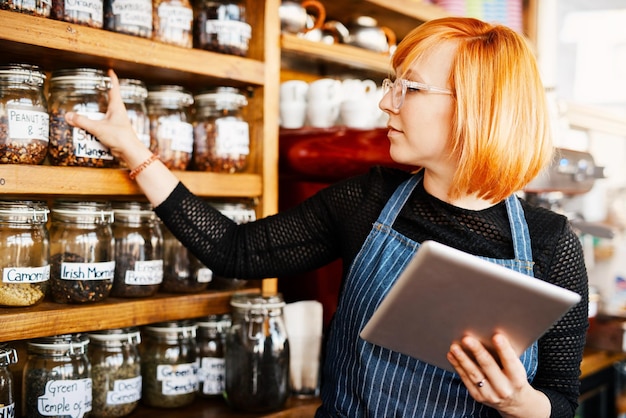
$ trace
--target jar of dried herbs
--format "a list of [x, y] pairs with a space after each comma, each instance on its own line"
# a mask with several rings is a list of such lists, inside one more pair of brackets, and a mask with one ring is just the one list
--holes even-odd
[[48, 291], [50, 275], [50, 245], [49, 234], [46, 224], [48, 219], [49, 209], [44, 201], [11, 201], [0, 201], [0, 255], [0, 267], [2, 274], [0, 284], [0, 306], [31, 306], [43, 300]]
[[230, 315], [226, 314], [219, 315], [210, 315], [204, 318], [199, 318], [197, 322], [198, 329], [197, 336], [199, 363], [198, 379], [199, 383], [199, 395], [205, 398], [209, 398], [222, 397], [225, 389], [225, 361], [224, 356], [226, 332], [230, 326]]
[[193, 8], [189, 0], [154, 0], [153, 11], [153, 40], [160, 42], [170, 44], [186, 48], [193, 48]]
[[142, 330], [143, 341], [141, 345], [141, 364], [143, 383], [142, 402], [149, 406], [165, 408], [175, 408], [184, 406], [192, 403], [196, 396], [198, 388], [198, 363], [196, 337], [197, 325], [192, 321], [172, 321], [149, 325]]
[[212, 51], [239, 56], [247, 56], [251, 34], [251, 25], [246, 22], [246, 13], [245, 0], [201, 0], [196, 3], [196, 9], [194, 15], [194, 37], [195, 47]]
[[249, 124], [243, 119], [242, 110], [247, 104], [246, 96], [239, 89], [232, 87], [218, 87], [206, 91], [194, 97], [195, 104], [193, 166], [195, 170], [228, 173], [242, 172], [247, 166], [250, 146]]
[[133, 128], [139, 140], [154, 153], [158, 153], [156, 139], [151, 140], [150, 131], [150, 122], [147, 109], [146, 101], [148, 93], [147, 87], [143, 81], [135, 79], [120, 79], [120, 93]]
[[225, 356], [225, 397], [230, 406], [238, 410], [257, 413], [273, 411], [283, 407], [289, 395], [289, 345], [283, 315], [284, 301], [281, 294], [268, 296], [258, 293], [234, 294], [230, 302], [232, 309], [232, 324], [227, 332]]
[[191, 160], [193, 149], [193, 128], [190, 118], [190, 108], [193, 103], [193, 95], [181, 86], [171, 85], [162, 85], [149, 89], [147, 100], [148, 113], [150, 121], [150, 133], [152, 140], [156, 141], [160, 159], [170, 170], [185, 170]]
[[114, 239], [112, 231], [113, 211], [109, 202], [59, 200], [54, 202], [51, 211], [50, 237], [51, 241], [51, 269], [50, 292], [54, 301], [60, 303], [87, 303], [100, 301], [109, 296], [113, 283], [115, 270]]
[[49, 117], [47, 109], [47, 104], [43, 89], [46, 75], [38, 66], [23, 64], [9, 64], [0, 66], [0, 164], [41, 164], [47, 154], [49, 137]]
[[81, 25], [100, 29], [103, 28], [103, 0], [75, 1], [77, 0], [50, 0], [52, 4], [51, 17], [55, 19]]
[[0, 417], [15, 417], [16, 415], [15, 409], [14, 386], [12, 374], [9, 368], [10, 365], [18, 362], [17, 350], [11, 348], [5, 344], [1, 344], [0, 347]]
[[113, 233], [115, 241], [115, 277], [110, 296], [121, 297], [145, 297], [154, 295], [158, 291], [163, 279], [163, 237], [155, 215], [150, 204], [142, 202], [118, 202], [113, 205], [114, 212]]
[[141, 398], [141, 392], [142, 382], [140, 357], [138, 347], [140, 340], [140, 332], [135, 328], [120, 328], [87, 333], [90, 340], [88, 351], [88, 356], [91, 366], [91, 372], [93, 384], [93, 403], [91, 416], [98, 417], [120, 417], [129, 415], [135, 410]]
[[152, 37], [152, 0], [105, 0], [104, 5], [104, 28], [111, 31], [147, 38]]
[[23, 402], [22, 409], [23, 415], [30, 418], [49, 417], [82, 417], [87, 415], [92, 408], [92, 383], [90, 365], [87, 355], [87, 348], [89, 340], [85, 335], [77, 334], [66, 334], [36, 339], [27, 343], [27, 350], [28, 358], [23, 370], [22, 389]]
[[51, 8], [51, 0], [0, 0], [0, 10], [9, 10], [46, 18], [50, 16]]
[[96, 120], [103, 119], [108, 108], [108, 91], [110, 87], [110, 80], [102, 70], [86, 68], [57, 70], [52, 73], [50, 80], [48, 101], [50, 120], [49, 158], [52, 165], [63, 166], [106, 167], [117, 167], [117, 162], [108, 148], [101, 144], [96, 137], [84, 130], [70, 125], [65, 120], [65, 113], [72, 111]]

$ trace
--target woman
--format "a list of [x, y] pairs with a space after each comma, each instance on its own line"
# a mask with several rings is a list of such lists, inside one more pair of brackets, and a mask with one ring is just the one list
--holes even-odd
[[[94, 134], [132, 169], [131, 173], [169, 229], [210, 268], [222, 276], [248, 279], [289, 275], [316, 268], [341, 257], [345, 269], [340, 300], [329, 334], [318, 417], [468, 417], [573, 417], [577, 406], [580, 367], [587, 325], [587, 279], [580, 242], [563, 216], [530, 205], [514, 195], [550, 161], [552, 148], [544, 93], [533, 55], [522, 38], [510, 29], [467, 18], [445, 18], [421, 24], [400, 43], [393, 57], [395, 81], [385, 80], [386, 92], [379, 105], [389, 116], [390, 154], [396, 162], [422, 168], [416, 174], [376, 166], [367, 174], [331, 186], [289, 211], [238, 226], [189, 192], [135, 137], [128, 121], [113, 71], [109, 110], [104, 121], [94, 121], [68, 112], [67, 121]], [[448, 358], [457, 373], [452, 373], [360, 340], [359, 332], [422, 241], [432, 239], [582, 294], [582, 300], [519, 358], [503, 333], [493, 335], [493, 355], [476, 339], [468, 336], [451, 345]]]

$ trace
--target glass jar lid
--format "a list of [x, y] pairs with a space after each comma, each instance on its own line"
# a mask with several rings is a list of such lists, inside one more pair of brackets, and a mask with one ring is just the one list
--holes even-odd
[[146, 202], [116, 202], [112, 204], [114, 215], [116, 220], [127, 222], [131, 222], [152, 221], [157, 219], [156, 215], [153, 210], [151, 204]]
[[15, 364], [18, 362], [18, 358], [17, 351], [14, 349], [9, 347], [5, 344], [0, 344], [0, 366], [7, 366], [11, 364]]
[[153, 105], [158, 105], [165, 108], [175, 109], [191, 106], [194, 102], [193, 95], [184, 88], [184, 87], [176, 85], [162, 85], [149, 88], [147, 99], [148, 104]]
[[114, 213], [109, 202], [79, 201], [69, 201], [61, 200], [54, 202], [51, 212], [52, 218], [54, 220], [69, 222], [84, 223], [107, 224], [113, 222], [114, 217]]
[[282, 309], [285, 305], [284, 299], [280, 293], [272, 295], [263, 295], [260, 293], [237, 293], [232, 296], [230, 303], [233, 307], [244, 310], [259, 310]]
[[88, 68], [77, 68], [73, 69], [63, 69], [53, 71], [50, 80], [50, 88], [64, 88], [71, 86], [78, 88], [91, 89], [103, 91], [109, 90], [110, 86], [110, 79], [103, 70]]
[[231, 318], [229, 314], [217, 314], [215, 315], [209, 315], [202, 318], [198, 318], [196, 323], [199, 329], [216, 329], [217, 331], [221, 331], [227, 329], [231, 324]]
[[145, 100], [148, 95], [148, 91], [146, 86], [144, 82], [140, 80], [134, 79], [119, 79], [120, 87], [120, 93], [124, 101], [136, 102], [140, 102]]
[[195, 322], [188, 320], [183, 320], [179, 321], [169, 321], [148, 325], [144, 328], [146, 332], [153, 334], [160, 335], [170, 338], [195, 338], [197, 329]]
[[247, 105], [247, 98], [240, 89], [233, 87], [221, 86], [204, 91], [193, 97], [198, 107], [207, 106], [213, 106], [219, 109], [236, 109]]
[[30, 224], [42, 224], [47, 222], [48, 216], [50, 211], [44, 201], [37, 201], [18, 200], [14, 201], [0, 201], [0, 222]]
[[81, 334], [64, 334], [53, 336], [40, 338], [27, 342], [27, 348], [29, 352], [53, 352], [62, 355], [72, 355], [83, 354], [86, 352], [86, 348], [89, 342], [89, 338], [85, 335]]
[[138, 345], [141, 341], [140, 331], [133, 327], [130, 328], [124, 328], [95, 331], [90, 332], [87, 334], [92, 344], [109, 345], [120, 346], [124, 344]]
[[41, 69], [41, 68], [35, 65], [25, 64], [9, 64], [0, 66], [0, 81], [4, 81], [14, 83], [22, 83], [30, 86], [39, 87], [43, 86], [46, 77], [45, 73]]

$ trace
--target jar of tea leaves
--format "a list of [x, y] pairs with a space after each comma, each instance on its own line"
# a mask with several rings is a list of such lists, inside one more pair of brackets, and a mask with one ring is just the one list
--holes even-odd
[[86, 336], [79, 334], [65, 334], [56, 336], [36, 339], [28, 342], [27, 347], [28, 358], [23, 370], [22, 389], [23, 402], [22, 409], [23, 415], [29, 418], [58, 417], [84, 417], [92, 408], [92, 383], [90, 365], [87, 355], [87, 347], [89, 340]]
[[93, 403], [91, 416], [98, 417], [120, 417], [129, 415], [134, 411], [140, 400], [142, 383], [140, 358], [138, 348], [140, 341], [140, 332], [134, 328], [123, 328], [121, 329], [112, 329], [87, 333], [90, 340], [88, 355], [91, 365], [91, 371], [93, 383]]
[[244, 0], [200, 0], [195, 3], [196, 7], [194, 15], [194, 39], [195, 47], [212, 51], [239, 56], [247, 56], [251, 34], [251, 25], [246, 22], [246, 8]]
[[110, 296], [121, 297], [145, 297], [153, 295], [158, 291], [163, 279], [163, 237], [155, 215], [150, 204], [143, 202], [118, 202], [113, 205], [114, 212], [113, 233], [115, 241], [115, 277]]
[[104, 28], [111, 31], [147, 38], [152, 37], [152, 0], [104, 0]]
[[49, 158], [52, 165], [63, 166], [106, 167], [114, 167], [118, 164], [108, 148], [101, 144], [96, 137], [84, 130], [70, 125], [65, 121], [65, 113], [72, 111], [96, 120], [103, 119], [108, 108], [108, 91], [110, 87], [110, 80], [102, 70], [86, 68], [54, 70], [50, 79], [48, 100], [50, 120]]
[[222, 397], [225, 389], [225, 361], [224, 357], [225, 343], [225, 336], [231, 322], [230, 315], [226, 314], [219, 315], [211, 315], [197, 320], [198, 331], [197, 332], [197, 338], [199, 357], [199, 395], [206, 398]]
[[54, 202], [51, 211], [51, 225], [50, 229], [51, 247], [50, 251], [51, 269], [50, 292], [54, 301], [60, 303], [87, 303], [100, 301], [108, 297], [113, 285], [115, 268], [114, 239], [112, 231], [113, 213], [109, 202], [59, 200]]
[[48, 151], [49, 131], [49, 118], [44, 90], [45, 73], [37, 66], [22, 64], [10, 64], [0, 66], [0, 164], [29, 164], [34, 165], [42, 163]]
[[192, 403], [196, 396], [198, 389], [198, 362], [196, 337], [197, 325], [192, 321], [186, 320], [182, 321], [172, 321], [149, 325], [142, 330], [143, 341], [141, 345], [141, 364], [143, 384], [142, 402], [149, 406], [165, 408], [175, 408], [184, 406]]
[[232, 308], [232, 324], [227, 332], [225, 356], [225, 397], [230, 406], [238, 410], [257, 413], [273, 411], [283, 407], [289, 395], [289, 345], [283, 316], [284, 300], [280, 294], [266, 296], [259, 293], [242, 293], [233, 295], [230, 303]]
[[15, 349], [11, 348], [5, 344], [0, 344], [0, 417], [16, 417], [15, 407], [14, 388], [13, 378], [10, 370], [9, 369], [9, 365], [17, 363], [18, 359], [17, 352]]

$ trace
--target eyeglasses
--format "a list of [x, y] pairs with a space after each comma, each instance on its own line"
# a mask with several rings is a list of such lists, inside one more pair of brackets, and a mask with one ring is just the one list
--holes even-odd
[[386, 94], [391, 91], [392, 105], [397, 112], [400, 109], [404, 102], [407, 90], [416, 91], [429, 92], [427, 93], [452, 95], [453, 93], [451, 90], [437, 87], [414, 81], [407, 80], [402, 78], [398, 78], [394, 81], [387, 78], [382, 81], [382, 87], [385, 95]]

